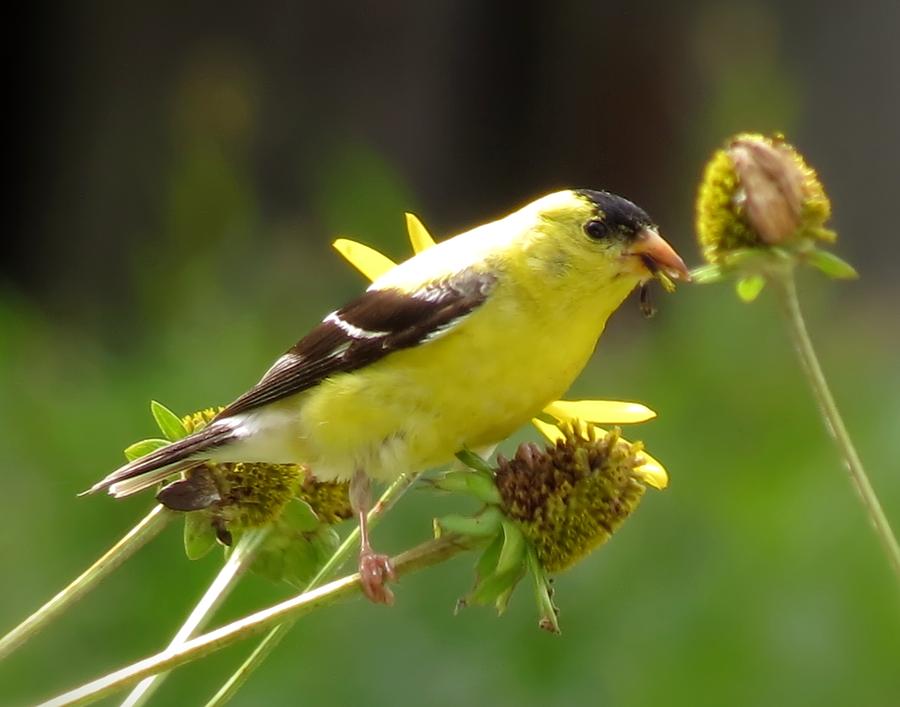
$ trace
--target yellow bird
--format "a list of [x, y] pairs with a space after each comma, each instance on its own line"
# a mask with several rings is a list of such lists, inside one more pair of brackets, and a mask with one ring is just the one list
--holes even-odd
[[207, 428], [123, 466], [92, 487], [118, 497], [132, 494], [205, 460], [305, 464], [319, 480], [350, 480], [350, 499], [361, 525], [360, 573], [364, 590], [371, 600], [389, 603], [392, 595], [384, 583], [394, 575], [387, 558], [372, 551], [364, 520], [371, 504], [370, 479], [384, 481], [446, 463], [462, 448], [482, 449], [502, 441], [549, 403], [562, 396], [586, 364], [609, 317], [636, 286], [662, 271], [673, 278], [690, 279], [683, 261], [661, 236], [649, 216], [632, 202], [605, 191], [568, 190], [551, 193], [502, 218], [439, 243], [384, 273], [357, 299], [332, 313], [271, 366], [258, 383], [223, 410]]

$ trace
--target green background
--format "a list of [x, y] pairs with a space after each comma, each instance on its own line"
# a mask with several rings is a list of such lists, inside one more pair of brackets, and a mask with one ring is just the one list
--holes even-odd
[[[0, 266], [0, 563], [0, 630], [9, 629], [83, 569], [150, 508], [147, 496], [120, 501], [74, 495], [119, 464], [126, 444], [155, 433], [147, 402], [156, 397], [178, 412], [227, 402], [256, 380], [276, 355], [365, 283], [328, 246], [335, 235], [355, 236], [399, 259], [408, 254], [402, 211], [416, 211], [439, 240], [560, 186], [590, 186], [620, 191], [646, 206], [691, 265], [700, 263], [691, 228], [693, 195], [705, 158], [732, 131], [783, 129], [818, 169], [834, 201], [837, 252], [859, 265], [861, 281], [837, 284], [804, 272], [800, 291], [821, 358], [890, 519], [900, 527], [900, 395], [895, 168], [900, 159], [900, 53], [893, 35], [898, 13], [894, 3], [847, 4], [827, 12], [814, 3], [561, 4], [530, 5], [361, 3], [347, 8], [273, 4], [229, 10], [199, 3], [178, 11], [140, 3], [124, 8], [93, 5], [30, 17], [21, 34], [31, 60], [15, 154], [23, 160], [10, 254]], [[477, 607], [453, 616], [454, 601], [470, 587], [472, 557], [463, 557], [401, 581], [391, 610], [355, 600], [304, 618], [240, 693], [233, 704], [894, 705], [900, 702], [900, 615], [898, 587], [816, 413], [768, 291], [753, 305], [740, 304], [727, 284], [655, 294], [660, 314], [645, 322], [634, 298], [613, 318], [593, 360], [568, 396], [638, 400], [660, 412], [657, 420], [630, 430], [670, 470], [670, 489], [652, 493], [611, 542], [556, 582], [563, 636], [539, 632], [530, 590], [522, 585], [503, 618]], [[221, 564], [218, 553], [190, 563], [174, 525], [43, 634], [0, 665], [0, 704], [21, 705], [49, 696], [162, 648]], [[156, 698], [159, 704], [197, 704], [208, 698], [251, 648], [244, 643], [174, 672]], [[413, 491], [376, 532], [379, 547], [397, 552], [429, 536], [431, 518], [456, 504]], [[222, 609], [217, 623], [285, 598], [290, 591], [250, 576]]]

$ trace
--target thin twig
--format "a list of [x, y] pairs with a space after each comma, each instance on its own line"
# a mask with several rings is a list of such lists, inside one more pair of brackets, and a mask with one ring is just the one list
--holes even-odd
[[[130, 665], [45, 702], [39, 707], [65, 707], [89, 704], [137, 682], [146, 676], [169, 670], [203, 657], [243, 639], [259, 634], [280, 623], [297, 619], [315, 609], [321, 608], [358, 593], [360, 586], [358, 574], [353, 574], [255, 613]], [[440, 563], [461, 552], [470, 549], [475, 541], [470, 538], [450, 534], [428, 541], [392, 559], [398, 577]]]
[[160, 505], [156, 505], [143, 519], [83, 573], [19, 625], [12, 630], [0, 640], [0, 661], [36, 634], [94, 587], [104, 578], [121, 565], [139, 549], [157, 535], [174, 515]]
[[833, 438], [844, 461], [847, 471], [894, 570], [900, 580], [900, 546], [871, 484], [838, 409], [810, 339], [799, 303], [793, 271], [789, 270], [772, 276], [786, 323], [807, 379], [815, 397], [827, 429]]
[[[293, 621], [276, 625], [262, 640], [253, 651], [207, 703], [205, 707], [220, 707], [228, 702], [243, 685], [252, 673], [268, 656], [292, 627]], [[344, 563], [358, 546], [360, 531], [357, 526], [345, 539], [328, 561], [307, 585], [305, 591], [310, 591], [337, 572]], [[370, 529], [374, 527], [385, 512], [393, 506], [418, 477], [414, 474], [404, 474], [392, 483], [385, 491], [367, 515]]]
[[[173, 638], [168, 647], [169, 651], [176, 648], [192, 637], [205, 626], [214, 613], [236, 585], [238, 581], [252, 563], [258, 549], [269, 533], [271, 527], [267, 526], [245, 532], [241, 536], [230, 555], [193, 610]], [[144, 679], [131, 692], [122, 703], [121, 707], [139, 707], [145, 704], [167, 676], [167, 671]]]

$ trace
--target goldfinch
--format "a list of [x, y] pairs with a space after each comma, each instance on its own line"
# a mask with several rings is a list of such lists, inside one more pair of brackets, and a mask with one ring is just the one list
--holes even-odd
[[462, 448], [483, 449], [502, 441], [549, 403], [561, 397], [586, 364], [609, 317], [636, 286], [662, 272], [675, 279], [690, 279], [683, 261], [661, 236], [649, 216], [632, 202], [608, 192], [582, 189], [553, 192], [502, 218], [446, 240], [387, 271], [362, 296], [328, 315], [269, 368], [258, 383], [224, 409], [208, 427], [121, 467], [88, 490], [106, 490], [115, 497], [129, 496], [201, 461], [291, 463], [306, 465], [319, 480], [350, 480], [350, 499], [361, 525], [360, 573], [365, 593], [375, 602], [390, 603], [392, 596], [385, 584], [394, 574], [387, 558], [372, 551], [365, 522], [370, 505], [370, 480], [385, 481], [447, 463]]

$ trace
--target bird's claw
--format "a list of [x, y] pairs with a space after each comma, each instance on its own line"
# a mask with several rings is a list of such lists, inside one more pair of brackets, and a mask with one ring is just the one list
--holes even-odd
[[370, 550], [364, 550], [359, 557], [359, 571], [361, 586], [368, 599], [374, 603], [392, 605], [394, 600], [393, 592], [387, 586], [387, 581], [393, 581], [396, 577], [392, 563], [387, 555], [377, 554]]

